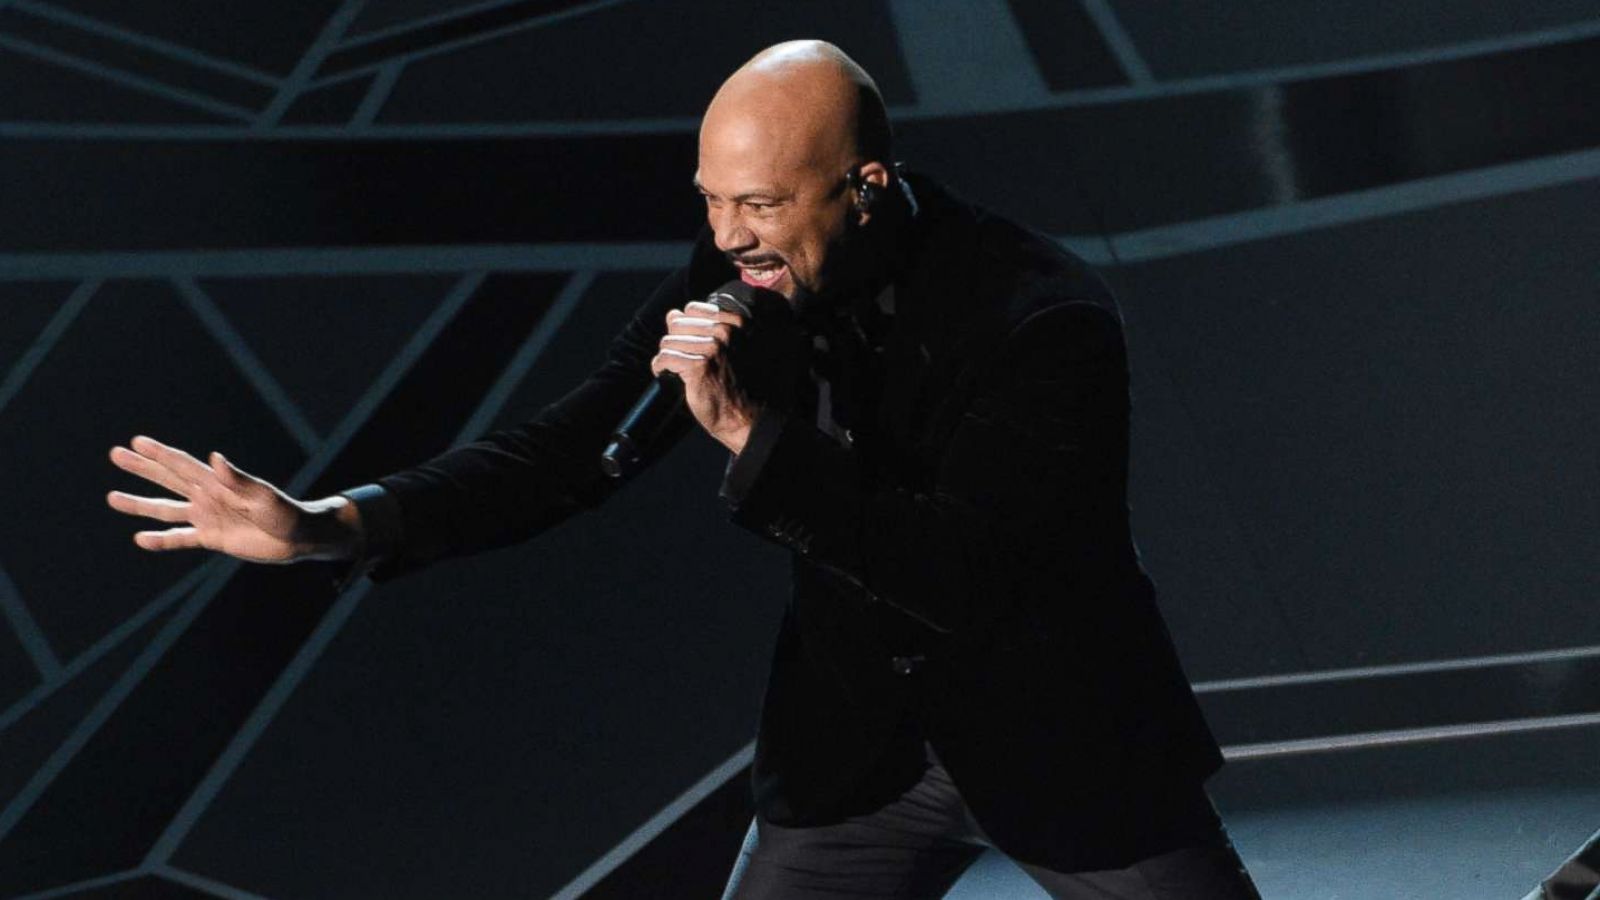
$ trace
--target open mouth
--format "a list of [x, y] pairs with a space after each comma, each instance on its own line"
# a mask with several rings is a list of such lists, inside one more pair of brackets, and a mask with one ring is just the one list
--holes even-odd
[[754, 265], [738, 264], [741, 280], [753, 286], [768, 289], [772, 289], [787, 271], [787, 266], [778, 260]]

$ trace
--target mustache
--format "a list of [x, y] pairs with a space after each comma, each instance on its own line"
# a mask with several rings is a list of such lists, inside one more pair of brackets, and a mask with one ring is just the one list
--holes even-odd
[[739, 266], [758, 266], [770, 263], [784, 264], [784, 260], [779, 256], [772, 254], [741, 256], [730, 254], [724, 254], [730, 263]]

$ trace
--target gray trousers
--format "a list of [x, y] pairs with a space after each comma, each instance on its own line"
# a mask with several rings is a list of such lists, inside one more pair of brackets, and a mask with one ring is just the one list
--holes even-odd
[[[751, 824], [722, 900], [849, 900], [853, 898], [940, 898], [991, 844], [930, 748], [928, 766], [921, 779], [900, 797], [872, 813], [825, 826], [790, 828], [756, 820]], [[1143, 859], [1124, 869], [1087, 872], [1063, 872], [1019, 862], [1018, 866], [1056, 900], [1261, 900], [1218, 819], [1214, 834], [1186, 847]]]

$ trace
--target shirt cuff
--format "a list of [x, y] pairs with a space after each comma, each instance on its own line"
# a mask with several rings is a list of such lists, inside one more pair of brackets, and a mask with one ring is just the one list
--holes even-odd
[[362, 539], [353, 564], [336, 583], [337, 590], [342, 591], [397, 552], [402, 540], [402, 516], [398, 502], [392, 493], [378, 484], [373, 483], [338, 492], [356, 506], [361, 523]]
[[732, 508], [737, 508], [745, 498], [770, 456], [789, 418], [788, 414], [781, 410], [769, 408], [759, 413], [748, 437], [742, 452], [732, 457], [726, 470], [724, 480], [719, 492], [720, 498]]

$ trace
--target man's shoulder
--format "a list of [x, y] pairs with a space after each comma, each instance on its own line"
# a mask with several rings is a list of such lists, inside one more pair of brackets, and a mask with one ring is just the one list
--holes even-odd
[[1004, 215], [964, 199], [924, 175], [911, 183], [928, 218], [921, 263], [927, 271], [922, 280], [931, 299], [946, 308], [945, 322], [961, 333], [957, 342], [970, 352], [998, 344], [1024, 324], [1058, 319], [1071, 307], [1070, 318], [1104, 320], [1120, 331], [1120, 319], [1113, 293], [1093, 266], [1054, 239]]

